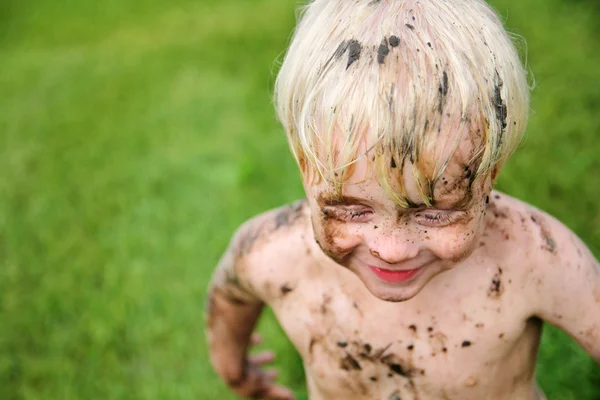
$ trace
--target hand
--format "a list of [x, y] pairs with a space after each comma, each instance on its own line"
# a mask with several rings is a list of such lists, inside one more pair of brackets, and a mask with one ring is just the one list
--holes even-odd
[[[272, 352], [267, 351], [257, 354], [248, 356], [244, 370], [240, 379], [234, 382], [229, 382], [230, 388], [239, 396], [254, 399], [283, 400], [294, 400], [294, 396], [291, 390], [274, 382], [278, 375], [277, 370], [264, 370], [263, 366], [274, 361], [275, 357]], [[254, 334], [251, 338], [250, 345], [256, 345], [261, 343], [262, 339], [258, 334]]]

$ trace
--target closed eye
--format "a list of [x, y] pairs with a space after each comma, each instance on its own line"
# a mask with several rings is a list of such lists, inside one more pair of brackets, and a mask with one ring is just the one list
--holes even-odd
[[429, 210], [424, 212], [420, 212], [416, 214], [417, 221], [419, 224], [431, 227], [441, 227], [448, 226], [456, 222], [459, 218], [464, 213], [459, 211], [437, 211]]
[[347, 208], [335, 207], [328, 206], [321, 209], [322, 213], [328, 218], [333, 218], [341, 221], [352, 222], [360, 222], [364, 220], [368, 217], [374, 213], [371, 210], [363, 208], [357, 208], [353, 206]]

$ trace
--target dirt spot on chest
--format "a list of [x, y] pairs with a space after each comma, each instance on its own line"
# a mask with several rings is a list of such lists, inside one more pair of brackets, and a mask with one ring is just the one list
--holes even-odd
[[502, 275], [503, 271], [502, 268], [498, 268], [498, 269], [491, 279], [491, 283], [487, 293], [488, 297], [493, 299], [497, 299], [503, 294], [504, 290], [504, 286], [502, 280]]

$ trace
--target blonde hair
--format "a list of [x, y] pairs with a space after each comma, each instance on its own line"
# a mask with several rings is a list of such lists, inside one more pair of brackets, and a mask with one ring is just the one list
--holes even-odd
[[[275, 100], [278, 116], [286, 131], [291, 150], [305, 178], [311, 175], [327, 180], [341, 195], [342, 183], [352, 175], [354, 161], [368, 156], [375, 165], [381, 185], [399, 205], [406, 207], [410, 205], [402, 183], [394, 191], [388, 179], [393, 168], [397, 174], [410, 159], [422, 200], [428, 205], [433, 204], [433, 188], [460, 144], [465, 139], [462, 132], [469, 131], [481, 139], [470, 163], [473, 177], [499, 170], [518, 145], [526, 127], [529, 105], [529, 89], [525, 72], [516, 50], [493, 9], [480, 0], [315, 0], [305, 7], [275, 84]], [[433, 166], [424, 162], [422, 155], [441, 146], [446, 149]], [[442, 120], [451, 119], [457, 129], [446, 135], [448, 127]]]

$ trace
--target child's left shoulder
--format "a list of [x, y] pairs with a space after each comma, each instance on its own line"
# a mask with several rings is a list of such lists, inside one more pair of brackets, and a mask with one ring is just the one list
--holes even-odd
[[521, 286], [527, 295], [528, 308], [532, 309], [532, 316], [538, 317], [564, 330], [582, 345], [591, 355], [600, 361], [600, 264], [582, 240], [564, 224], [548, 214], [522, 201], [498, 192], [492, 192], [486, 218], [486, 228], [500, 236], [505, 234], [510, 245], [504, 247], [504, 251], [511, 251], [519, 256], [510, 258], [523, 269]]
[[509, 245], [516, 251], [522, 251], [533, 264], [542, 263], [573, 263], [586, 255], [592, 256], [585, 245], [566, 225], [547, 213], [523, 201], [497, 191], [493, 191], [490, 196], [486, 219], [486, 227], [497, 230], [508, 241], [513, 242]]

